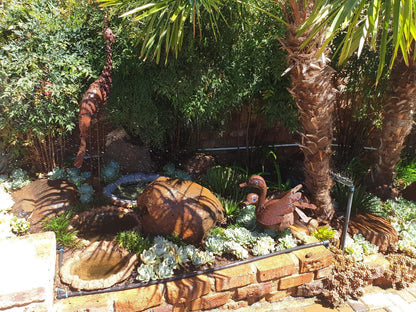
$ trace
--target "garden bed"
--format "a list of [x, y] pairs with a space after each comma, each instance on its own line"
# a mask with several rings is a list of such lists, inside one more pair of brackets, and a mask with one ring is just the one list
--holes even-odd
[[[223, 266], [209, 268], [200, 272], [186, 272], [183, 278], [179, 275], [172, 278], [146, 283], [129, 284], [127, 288], [122, 285], [104, 290], [103, 293], [95, 292], [80, 292], [70, 293], [60, 292], [57, 297], [64, 298], [56, 303], [58, 311], [99, 308], [115, 306], [115, 311], [143, 311], [151, 308], [155, 311], [171, 311], [175, 309], [186, 311], [205, 310], [223, 306], [229, 309], [234, 309], [251, 304], [264, 298], [270, 302], [278, 301], [289, 295], [296, 294], [299, 286], [311, 283], [318, 283], [331, 272], [332, 254], [325, 246], [313, 246], [306, 248], [301, 247], [266, 256], [256, 257], [247, 260], [228, 263]], [[217, 259], [221, 262], [225, 262], [225, 259]], [[87, 295], [80, 297], [75, 297], [75, 295]], [[65, 298], [74, 295], [75, 298]]]

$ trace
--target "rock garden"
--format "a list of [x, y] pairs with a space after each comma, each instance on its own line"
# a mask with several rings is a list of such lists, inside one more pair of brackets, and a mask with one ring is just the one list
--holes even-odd
[[343, 2], [307, 1], [214, 1], [80, 1], [12, 0], [0, 4], [0, 276], [0, 311], [192, 311], [222, 309], [236, 310], [261, 303], [274, 303], [289, 297], [314, 298], [327, 308], [342, 309], [344, 302], [360, 298], [369, 284], [389, 289], [404, 289], [416, 278], [416, 167], [414, 121], [416, 84], [414, 4], [410, 1], [373, 1], [352, 5]]

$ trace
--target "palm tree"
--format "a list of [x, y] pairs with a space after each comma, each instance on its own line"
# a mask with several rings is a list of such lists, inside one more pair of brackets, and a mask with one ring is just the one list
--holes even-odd
[[365, 44], [379, 52], [379, 62], [377, 80], [381, 77], [386, 61], [386, 56], [389, 51], [393, 55], [389, 65], [390, 75], [390, 87], [385, 97], [385, 104], [383, 110], [383, 119], [382, 130], [378, 152], [378, 160], [373, 171], [373, 183], [378, 194], [384, 198], [394, 196], [393, 187], [396, 166], [400, 158], [400, 154], [404, 146], [405, 139], [412, 129], [416, 95], [416, 58], [415, 49], [416, 27], [415, 10], [416, 4], [414, 0], [393, 0], [327, 1], [317, 1], [313, 12], [301, 29], [301, 33], [308, 31], [310, 34], [305, 42], [305, 45], [314, 40], [313, 35], [324, 29], [328, 30], [322, 49], [325, 49], [335, 36], [342, 34], [342, 41], [338, 50], [340, 63], [344, 63], [353, 53], [360, 54]]
[[[276, 18], [289, 28], [287, 37], [281, 40], [282, 46], [288, 53], [288, 59], [292, 86], [290, 90], [295, 99], [300, 112], [303, 129], [301, 148], [304, 154], [305, 185], [310, 194], [311, 198], [318, 207], [318, 214], [323, 219], [331, 219], [334, 213], [330, 193], [332, 182], [330, 175], [331, 144], [333, 135], [332, 130], [332, 116], [335, 91], [331, 83], [331, 79], [333, 71], [328, 65], [328, 59], [324, 56], [317, 58], [318, 53], [321, 52], [321, 32], [315, 34], [315, 41], [307, 46], [302, 45], [307, 36], [297, 37], [298, 29], [305, 21], [312, 12], [315, 1], [295, 0], [288, 1], [275, 1], [283, 11], [285, 19]], [[217, 21], [221, 16], [222, 0], [202, 0], [198, 1], [178, 0], [166, 0], [153, 3], [144, 1], [141, 6], [126, 11], [121, 5], [119, 9], [124, 10], [123, 16], [133, 16], [133, 20], [140, 21], [146, 20], [142, 26], [142, 53], [144, 57], [154, 57], [158, 63], [164, 46], [166, 61], [171, 49], [176, 56], [182, 44], [186, 21], [191, 22], [194, 36], [198, 25], [200, 32], [202, 27], [210, 26], [213, 33], [217, 34]], [[102, 5], [109, 6], [124, 3], [119, 0], [98, 0]], [[208, 17], [208, 21], [203, 25], [201, 17]], [[256, 6], [256, 8], [270, 15], [270, 13]], [[255, 7], [248, 1], [244, 2], [249, 6]]]
[[[331, 146], [333, 138], [333, 113], [336, 91], [332, 85], [333, 69], [328, 65], [329, 61], [325, 54], [326, 51], [321, 49], [323, 42], [321, 32], [317, 32], [313, 35], [315, 40], [307, 45], [303, 45], [304, 40], [312, 34], [305, 32], [299, 37], [298, 29], [307, 19], [311, 13], [315, 1], [301, 1], [285, 1], [280, 4], [285, 15], [285, 19], [288, 24], [288, 35], [281, 41], [283, 47], [286, 51], [289, 65], [292, 85], [290, 91], [296, 101], [300, 114], [301, 123], [303, 128], [301, 147], [304, 155], [304, 170], [305, 178], [304, 183], [318, 209], [317, 213], [321, 219], [331, 219], [334, 213], [330, 192], [332, 181], [330, 177], [330, 161], [332, 153]], [[317, 53], [321, 53], [320, 58]]]

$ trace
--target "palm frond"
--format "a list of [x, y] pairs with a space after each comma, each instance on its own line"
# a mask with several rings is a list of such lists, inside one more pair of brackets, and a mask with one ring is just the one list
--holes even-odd
[[393, 55], [389, 66], [392, 67], [399, 53], [407, 65], [411, 59], [415, 59], [414, 47], [416, 38], [416, 22], [415, 17], [416, 5], [414, 0], [358, 0], [338, 0], [334, 1], [326, 0], [315, 1], [311, 15], [299, 29], [299, 36], [308, 31], [308, 37], [301, 47], [306, 47], [313, 40], [317, 33], [325, 31], [324, 43], [320, 53], [330, 44], [336, 36], [342, 32], [344, 36], [339, 49], [339, 63], [343, 64], [354, 53], [360, 54], [366, 44], [379, 53], [378, 80], [380, 78], [385, 66], [387, 52], [391, 42]]

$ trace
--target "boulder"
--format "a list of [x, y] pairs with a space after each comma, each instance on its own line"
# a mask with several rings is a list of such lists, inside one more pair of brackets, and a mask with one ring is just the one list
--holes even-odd
[[176, 179], [167, 177], [160, 177], [149, 184], [137, 200], [137, 207], [142, 215], [142, 227], [144, 233], [154, 235], [177, 235], [189, 243], [200, 243], [210, 229], [218, 222], [224, 220], [224, 210], [221, 204], [215, 196], [206, 188], [194, 182], [187, 180]]
[[111, 131], [106, 137], [104, 160], [106, 164], [113, 160], [119, 163], [121, 173], [124, 174], [140, 172], [147, 173], [155, 172], [157, 169], [157, 164], [151, 159], [150, 151], [147, 147], [129, 143], [129, 137], [123, 129]]
[[75, 186], [66, 181], [58, 180], [39, 179], [32, 182], [21, 189], [12, 193], [12, 196], [15, 203], [11, 210], [13, 214], [19, 217], [26, 218], [31, 224], [30, 232], [33, 233], [40, 232], [44, 224], [46, 219], [53, 217], [60, 213], [68, 207], [77, 202], [77, 190]]

